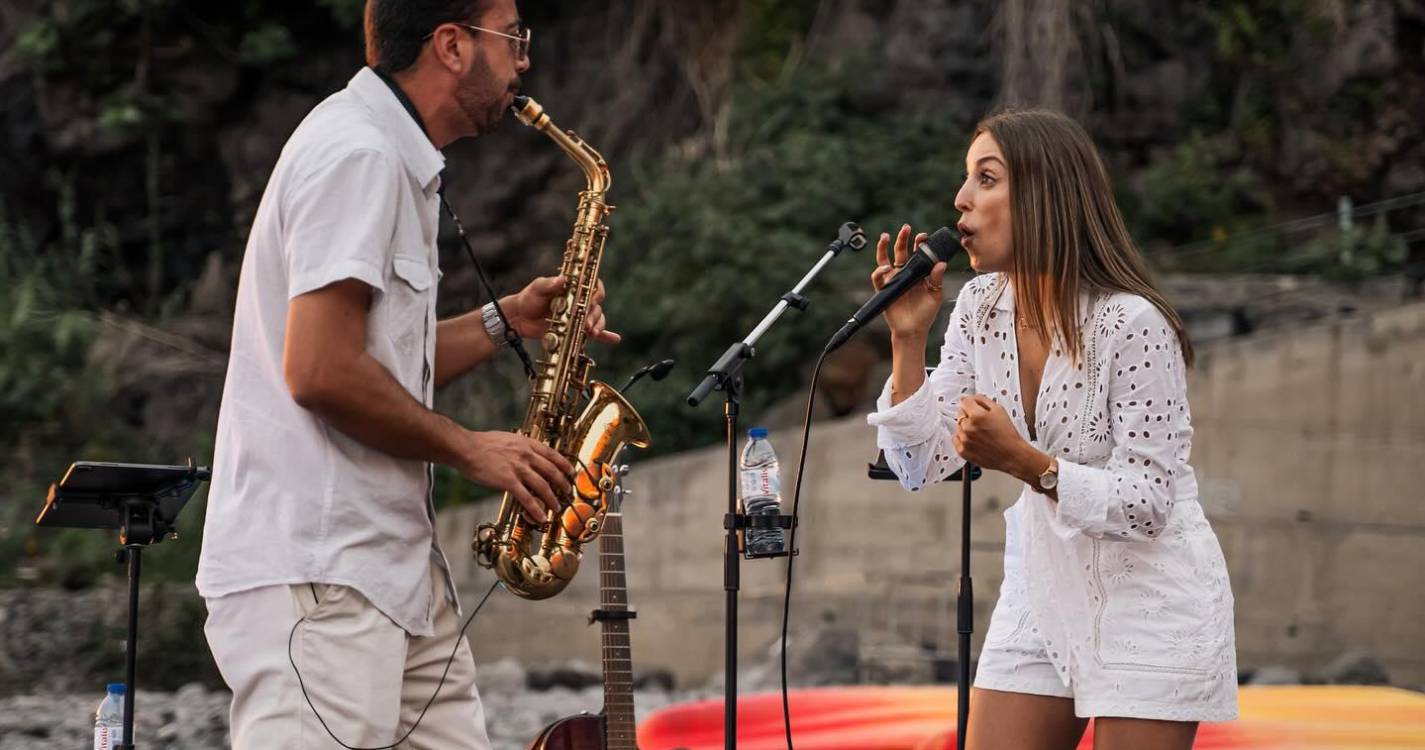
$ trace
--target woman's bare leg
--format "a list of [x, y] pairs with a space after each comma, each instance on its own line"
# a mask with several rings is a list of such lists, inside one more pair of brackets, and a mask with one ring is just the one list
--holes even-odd
[[1127, 718], [1102, 717], [1094, 719], [1094, 750], [1188, 750], [1192, 748], [1198, 724], [1194, 722], [1165, 721]]
[[967, 750], [1073, 750], [1078, 744], [1088, 721], [1075, 717], [1073, 699], [972, 688], [966, 746]]

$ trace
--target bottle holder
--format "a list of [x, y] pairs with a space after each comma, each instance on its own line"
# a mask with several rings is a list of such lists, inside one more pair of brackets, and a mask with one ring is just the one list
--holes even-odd
[[797, 519], [790, 515], [766, 515], [748, 516], [739, 512], [738, 514], [726, 514], [724, 520], [724, 528], [737, 530], [738, 550], [746, 560], [784, 557], [789, 555], [796, 556], [800, 553], [794, 550], [771, 553], [751, 553], [747, 552], [743, 531], [747, 529], [790, 529], [797, 525]]

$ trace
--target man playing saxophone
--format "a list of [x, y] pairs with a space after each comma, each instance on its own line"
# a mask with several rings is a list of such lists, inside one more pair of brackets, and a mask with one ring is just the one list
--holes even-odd
[[[506, 341], [505, 322], [524, 339], [543, 336], [552, 300], [563, 294], [564, 277], [540, 278], [502, 301], [503, 317], [491, 306], [452, 319], [436, 321], [437, 235], [443, 148], [455, 140], [487, 133], [505, 116], [529, 63], [529, 39], [512, 0], [368, 0], [365, 17], [367, 63], [342, 90], [320, 103], [291, 135], [273, 171], [252, 226], [241, 272], [198, 579], [210, 612], [204, 632], [233, 698], [230, 729], [234, 749], [301, 748], [390, 745], [424, 715], [405, 745], [414, 748], [489, 748], [470, 649], [461, 637], [454, 587], [433, 531], [430, 463], [448, 464], [472, 481], [509, 493], [535, 519], [559, 508], [576, 468], [540, 441], [509, 432], [472, 432], [432, 410], [433, 390], [491, 358]], [[616, 343], [620, 337], [604, 328], [601, 286], [586, 321], [589, 339]], [[453, 652], [444, 686], [425, 708]]]

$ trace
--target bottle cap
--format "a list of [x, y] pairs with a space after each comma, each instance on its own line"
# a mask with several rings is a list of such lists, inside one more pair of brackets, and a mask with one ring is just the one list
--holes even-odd
[[112, 694], [124, 695], [126, 692], [126, 687], [125, 683], [109, 683], [107, 686], [107, 693]]
[[768, 435], [767, 429], [763, 427], [753, 427], [748, 430], [749, 437], [753, 439], [765, 439]]

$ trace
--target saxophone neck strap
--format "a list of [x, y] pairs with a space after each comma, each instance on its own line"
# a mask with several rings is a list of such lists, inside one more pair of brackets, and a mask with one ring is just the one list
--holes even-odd
[[387, 86], [404, 109], [425, 135], [429, 138], [429, 132], [421, 116], [413, 103], [398, 83], [388, 74], [372, 68], [373, 73]]
[[[412, 101], [397, 81], [387, 73], [371, 68], [372, 72], [385, 84], [406, 112], [425, 136], [429, 139], [429, 132], [422, 117]], [[445, 200], [445, 181], [442, 169], [437, 192], [447, 211], [458, 224], [458, 218]]]

